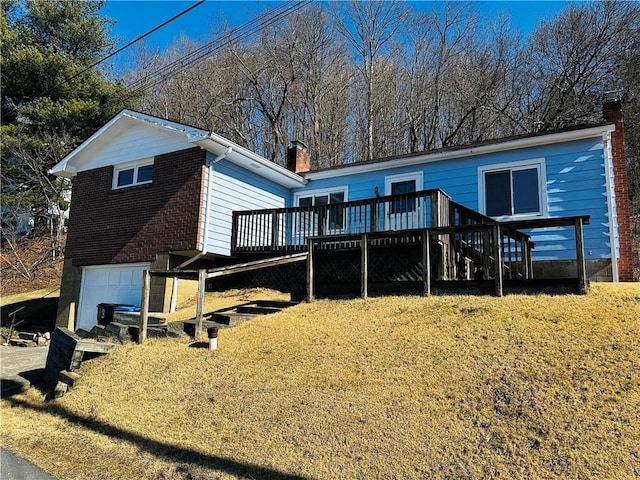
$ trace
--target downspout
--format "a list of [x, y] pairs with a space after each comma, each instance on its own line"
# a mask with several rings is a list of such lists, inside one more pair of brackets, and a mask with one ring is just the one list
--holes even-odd
[[[225, 152], [212, 159], [208, 157], [205, 165], [207, 169], [207, 195], [205, 201], [205, 209], [203, 226], [202, 231], [202, 236], [200, 244], [200, 252], [195, 256], [178, 266], [178, 268], [183, 268], [207, 254], [207, 228], [210, 218], [210, 199], [213, 186], [213, 165], [226, 157], [233, 151], [232, 147], [228, 147]], [[170, 302], [170, 312], [174, 312], [177, 300], [178, 278], [173, 277], [172, 292]]]
[[618, 259], [617, 251], [618, 247], [616, 240], [617, 236], [617, 216], [615, 210], [615, 194], [612, 182], [614, 173], [612, 159], [611, 133], [606, 133], [602, 135], [604, 148], [603, 149], [604, 157], [608, 215], [609, 219], [609, 233], [611, 250], [612, 279], [614, 283], [619, 281], [618, 267], [617, 263]]
[[216, 163], [225, 158], [233, 152], [232, 147], [228, 147], [225, 152], [212, 159], [208, 158], [206, 163], [208, 179], [207, 180], [207, 197], [205, 203], [205, 209], [202, 240], [201, 247], [201, 251], [203, 255], [207, 253], [207, 233], [210, 217], [210, 202], [213, 185], [213, 167]]

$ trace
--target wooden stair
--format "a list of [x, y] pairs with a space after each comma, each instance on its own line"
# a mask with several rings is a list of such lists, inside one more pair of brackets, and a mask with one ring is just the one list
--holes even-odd
[[215, 311], [207, 315], [209, 321], [215, 322], [227, 326], [234, 326], [259, 315], [263, 315], [277, 313], [283, 309], [292, 306], [297, 305], [297, 302], [277, 301], [267, 300], [258, 300]]

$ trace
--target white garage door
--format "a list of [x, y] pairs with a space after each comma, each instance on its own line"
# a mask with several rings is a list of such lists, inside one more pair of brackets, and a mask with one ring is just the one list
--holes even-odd
[[91, 328], [97, 324], [97, 305], [101, 303], [112, 303], [129, 304], [140, 306], [142, 283], [142, 272], [150, 268], [150, 263], [136, 263], [134, 264], [122, 264], [110, 266], [95, 266], [83, 268], [81, 287], [76, 328], [82, 327]]

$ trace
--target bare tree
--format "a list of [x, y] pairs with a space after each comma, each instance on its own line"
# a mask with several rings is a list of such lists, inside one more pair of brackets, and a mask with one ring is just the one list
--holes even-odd
[[454, 102], [460, 102], [459, 94], [464, 93], [456, 83], [460, 78], [465, 79], [472, 75], [468, 64], [473, 45], [474, 31], [476, 24], [467, 4], [446, 3], [442, 10], [434, 10], [416, 16], [411, 26], [409, 50], [404, 56], [411, 59], [411, 64], [406, 67], [411, 102], [407, 106], [409, 144], [411, 149], [429, 149], [447, 145], [456, 135], [466, 117], [474, 111], [474, 105], [469, 106], [455, 124], [452, 113], [459, 105]]
[[365, 2], [351, 1], [349, 10], [343, 9], [343, 17], [338, 24], [338, 29], [350, 43], [361, 60], [360, 69], [365, 85], [366, 160], [372, 160], [374, 155], [375, 135], [374, 115], [375, 105], [375, 66], [384, 52], [384, 48], [399, 31], [405, 20], [408, 12], [404, 4], [396, 1], [386, 2]]
[[573, 124], [582, 123], [599, 118], [600, 105], [605, 90], [615, 88], [619, 80], [618, 74], [621, 50], [626, 50], [637, 35], [639, 8], [632, 2], [594, 2], [582, 7], [571, 3], [566, 11], [554, 19], [545, 22], [533, 33], [529, 58], [531, 84], [528, 89], [533, 93], [526, 120], [531, 130], [547, 130]]
[[344, 44], [337, 39], [327, 11], [318, 5], [296, 14], [288, 23], [288, 29], [297, 35], [298, 43], [296, 64], [298, 72], [295, 88], [290, 99], [291, 112], [290, 129], [292, 138], [301, 139], [308, 145], [315, 167], [328, 166], [340, 163], [345, 155], [347, 134], [346, 129], [347, 103], [343, 100], [347, 98], [351, 82], [351, 71], [348, 64]]

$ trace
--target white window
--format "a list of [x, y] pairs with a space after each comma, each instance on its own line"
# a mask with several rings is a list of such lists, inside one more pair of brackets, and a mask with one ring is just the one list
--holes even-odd
[[340, 187], [327, 191], [317, 191], [299, 192], [294, 195], [294, 202], [296, 206], [303, 207], [313, 207], [327, 205], [326, 213], [323, 219], [319, 218], [317, 209], [312, 209], [308, 212], [302, 212], [298, 221], [296, 230], [300, 231], [309, 232], [318, 231], [319, 222], [322, 222], [322, 229], [326, 233], [333, 233], [346, 229], [346, 224], [345, 211], [343, 207], [336, 205], [347, 201], [347, 187]]
[[516, 217], [545, 216], [547, 212], [546, 192], [545, 183], [546, 175], [544, 158], [532, 160], [478, 167], [479, 199], [480, 211], [488, 216], [501, 219]]
[[153, 179], [153, 175], [154, 167], [153, 160], [146, 159], [135, 163], [130, 163], [118, 166], [114, 170], [112, 189], [116, 189], [138, 185], [151, 183]]

